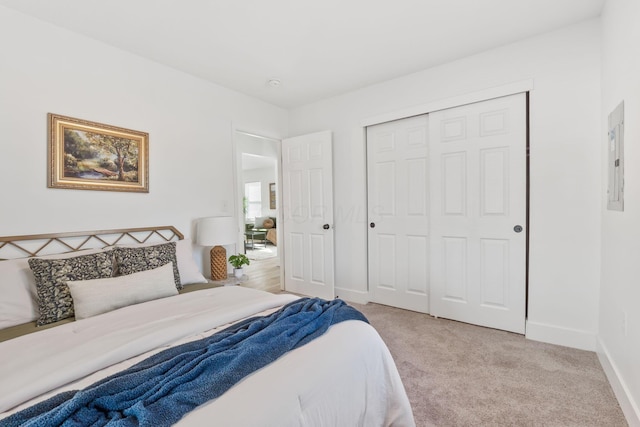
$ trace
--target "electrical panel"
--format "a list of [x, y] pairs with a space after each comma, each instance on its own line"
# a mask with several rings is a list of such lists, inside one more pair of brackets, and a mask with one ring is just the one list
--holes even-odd
[[621, 102], [608, 116], [608, 166], [607, 209], [612, 210], [623, 211], [624, 209], [624, 112], [624, 102]]

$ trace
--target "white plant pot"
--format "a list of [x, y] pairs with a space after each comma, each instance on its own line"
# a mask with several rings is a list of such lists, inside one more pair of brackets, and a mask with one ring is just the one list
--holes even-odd
[[239, 279], [244, 275], [244, 269], [242, 268], [237, 268], [235, 269], [234, 270], [234, 276]]

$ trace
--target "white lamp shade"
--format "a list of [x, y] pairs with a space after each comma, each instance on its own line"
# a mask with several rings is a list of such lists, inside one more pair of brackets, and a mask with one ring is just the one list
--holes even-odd
[[202, 246], [211, 246], [232, 244], [237, 242], [237, 226], [235, 218], [231, 217], [207, 217], [199, 220], [197, 227], [197, 243]]

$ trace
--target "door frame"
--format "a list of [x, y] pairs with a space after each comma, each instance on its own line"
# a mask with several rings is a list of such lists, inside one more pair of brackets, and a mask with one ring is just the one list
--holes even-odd
[[[276, 153], [276, 208], [277, 212], [276, 217], [276, 224], [283, 224], [282, 219], [282, 199], [281, 195], [282, 177], [282, 160], [281, 139], [262, 135], [249, 131], [243, 130], [232, 125], [232, 161], [233, 183], [234, 187], [233, 196], [233, 204], [234, 208], [231, 213], [235, 217], [238, 224], [238, 231], [236, 245], [236, 252], [240, 248], [244, 249], [244, 220], [243, 203], [244, 185], [240, 178], [242, 167], [242, 151], [238, 140], [240, 135], [242, 135], [275, 143], [277, 148]], [[284, 254], [286, 250], [282, 236], [282, 227], [276, 226], [276, 230], [278, 246], [277, 256], [280, 269], [280, 289], [284, 291]]]
[[[365, 186], [368, 187], [367, 152], [366, 127], [393, 121], [399, 120], [436, 111], [465, 105], [520, 93], [525, 93], [526, 97], [526, 191], [525, 197], [526, 201], [525, 275], [525, 336], [526, 334], [526, 320], [528, 316], [529, 264], [529, 224], [530, 202], [529, 192], [530, 180], [530, 124], [529, 120], [530, 108], [530, 95], [534, 88], [534, 79], [527, 79], [499, 86], [446, 98], [412, 107], [394, 111], [362, 119], [360, 123], [362, 130], [362, 139], [361, 143], [364, 148], [365, 156]], [[372, 293], [369, 275], [369, 266], [367, 265], [367, 302], [372, 301]], [[365, 188], [365, 200], [366, 209], [368, 213], [368, 188]], [[367, 231], [366, 236], [366, 244], [368, 252], [369, 244]], [[363, 226], [368, 227], [369, 217]], [[367, 263], [369, 263], [369, 256], [367, 252]]]
[[360, 121], [363, 129], [369, 126], [423, 114], [427, 114], [431, 112], [460, 106], [473, 103], [520, 93], [531, 92], [534, 88], [534, 83], [533, 79], [528, 79], [487, 89], [477, 91], [446, 98], [412, 107], [366, 118]]

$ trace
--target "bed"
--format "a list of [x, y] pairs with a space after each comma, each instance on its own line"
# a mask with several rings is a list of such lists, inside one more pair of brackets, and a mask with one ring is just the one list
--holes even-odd
[[[329, 325], [327, 331], [312, 339], [303, 338], [300, 345], [261, 365], [263, 345], [275, 346], [275, 338], [245, 348], [234, 345], [233, 352], [218, 353], [214, 373], [198, 373], [193, 382], [205, 383], [203, 390], [224, 390], [174, 420], [169, 417], [166, 425], [193, 426], [209, 425], [264, 426], [415, 426], [407, 396], [390, 353], [377, 333], [367, 322], [357, 319], [357, 312], [340, 301], [318, 301], [287, 294], [273, 294], [237, 286], [216, 286], [204, 279], [193, 262], [190, 242], [174, 227], [149, 228], [46, 235], [0, 237], [0, 264], [0, 377], [0, 425], [9, 425], [27, 411], [32, 411], [68, 395], [75, 399], [83, 393], [100, 392], [95, 384], [104, 385], [147, 369], [159, 369], [156, 360], [176, 360], [176, 354], [183, 355], [180, 363], [192, 364], [202, 352], [201, 343], [219, 343], [257, 328], [256, 324], [272, 325], [289, 323], [285, 336], [298, 336], [304, 327], [295, 317], [285, 318], [286, 312], [294, 307], [321, 305], [353, 316]], [[51, 265], [56, 272], [65, 271], [71, 302], [58, 295], [59, 301], [46, 306], [41, 301], [51, 296], [42, 291], [42, 276], [51, 271]], [[181, 397], [158, 401], [157, 413], [171, 415]], [[78, 276], [86, 263], [97, 267], [99, 278]], [[173, 248], [174, 260], [165, 264], [163, 257], [165, 248]], [[110, 257], [117, 266], [116, 276], [103, 267]], [[128, 414], [130, 425], [145, 425], [144, 419]], [[237, 382], [218, 384], [218, 378], [238, 377]], [[22, 287], [21, 292], [7, 291], [10, 282]], [[173, 378], [166, 372], [152, 384]], [[25, 254], [30, 270], [25, 270]], [[301, 310], [294, 315], [309, 315]]]

